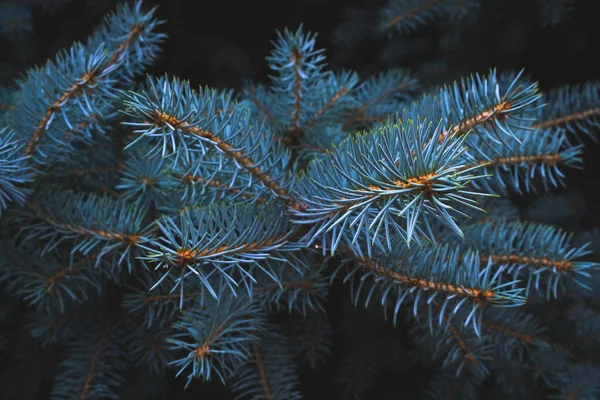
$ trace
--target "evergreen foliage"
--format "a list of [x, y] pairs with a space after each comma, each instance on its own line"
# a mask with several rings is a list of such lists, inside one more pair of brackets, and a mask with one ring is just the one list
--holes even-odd
[[[300, 27], [279, 32], [267, 61], [272, 74], [268, 83], [248, 83], [240, 93], [209, 87], [193, 88], [188, 81], [166, 75], [141, 77], [159, 54], [166, 37], [154, 12], [139, 1], [119, 5], [87, 38], [19, 77], [16, 92], [0, 92], [0, 101], [11, 106], [0, 110], [0, 284], [4, 294], [0, 318], [0, 354], [3, 370], [22, 369], [34, 375], [40, 353], [51, 354], [55, 374], [48, 389], [32, 377], [28, 394], [3, 372], [1, 390], [6, 398], [119, 399], [132, 370], [144, 368], [152, 377], [183, 377], [184, 385], [222, 383], [235, 399], [299, 399], [303, 397], [304, 369], [318, 370], [335, 351], [338, 339], [347, 344], [334, 370], [338, 398], [368, 398], [377, 377], [384, 373], [404, 374], [409, 364], [430, 374], [421, 393], [432, 398], [475, 399], [484, 389], [508, 398], [600, 399], [600, 321], [598, 245], [592, 233], [578, 237], [539, 212], [518, 213], [511, 197], [538, 194], [552, 210], [551, 191], [568, 184], [567, 171], [583, 167], [584, 144], [597, 139], [599, 96], [596, 82], [544, 91], [521, 71], [475, 73], [451, 84], [426, 88], [411, 71], [393, 67], [364, 80], [357, 72], [328, 70], [324, 50], [316, 46], [316, 35]], [[402, 35], [439, 19], [462, 19], [478, 12], [478, 1], [393, 0], [381, 11], [381, 30]], [[339, 313], [328, 303], [333, 290], [347, 290]], [[550, 7], [568, 7], [565, 2], [539, 2], [550, 23], [555, 23]], [[20, 314], [10, 325], [4, 315]], [[576, 217], [558, 213], [562, 222]], [[9, 348], [24, 348], [18, 357]]]

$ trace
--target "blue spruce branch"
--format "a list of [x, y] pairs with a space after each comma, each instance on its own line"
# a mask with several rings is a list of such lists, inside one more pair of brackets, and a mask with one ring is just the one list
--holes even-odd
[[[366, 341], [340, 358], [355, 361], [351, 366], [336, 368], [335, 384], [347, 398], [365, 396], [379, 373], [408, 359], [437, 370], [428, 392], [471, 399], [491, 379], [505, 394], [526, 396], [539, 386], [553, 395], [587, 399], [597, 395], [598, 300], [593, 296], [598, 287], [596, 256], [588, 244], [575, 243], [568, 232], [552, 225], [522, 220], [508, 195], [545, 192], [568, 183], [565, 168], [582, 168], [584, 141], [573, 144], [569, 136], [583, 132], [593, 138], [597, 124], [595, 83], [543, 92], [521, 72], [474, 74], [450, 85], [425, 89], [409, 70], [390, 69], [363, 81], [355, 71], [327, 71], [324, 50], [316, 48], [316, 35], [299, 29], [279, 32], [267, 62], [272, 72], [270, 84], [247, 86], [239, 95], [208, 87], [193, 89], [188, 81], [167, 76], [138, 78], [157, 56], [165, 35], [155, 31], [161, 23], [138, 2], [117, 7], [84, 43], [76, 43], [43, 66], [29, 69], [2, 108], [0, 138], [0, 285], [19, 304], [20, 324], [42, 347], [56, 350], [60, 359], [49, 398], [120, 398], [126, 372], [141, 366], [156, 374], [168, 369], [187, 382], [219, 380], [238, 398], [289, 399], [303, 396], [297, 363], [319, 368], [335, 351], [329, 297], [342, 282], [353, 307], [364, 306], [366, 316], [382, 310], [381, 341], [349, 323], [347, 337]], [[474, 1], [393, 1], [385, 13], [388, 29], [410, 31], [436, 18], [463, 18]], [[408, 356], [399, 333], [414, 347]]]

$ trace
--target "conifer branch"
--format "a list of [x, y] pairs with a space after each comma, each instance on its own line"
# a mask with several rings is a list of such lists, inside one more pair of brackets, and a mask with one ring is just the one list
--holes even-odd
[[515, 338], [527, 344], [532, 344], [537, 338], [533, 336], [514, 330], [508, 328], [499, 324], [486, 322], [481, 323], [483, 328], [498, 332], [503, 335], [510, 336]]
[[[178, 177], [182, 182], [189, 183], [191, 182], [196, 183], [222, 190], [251, 200], [255, 198], [255, 196], [251, 194], [243, 192], [243, 189], [232, 187], [223, 182], [221, 182], [215, 179], [209, 179], [198, 176], [195, 176], [191, 174], [186, 174]], [[262, 197], [260, 197], [255, 201], [259, 204], [264, 204], [267, 200]]]
[[503, 99], [499, 104], [497, 104], [491, 108], [480, 112], [476, 115], [465, 120], [461, 120], [458, 125], [452, 127], [448, 130], [444, 131], [439, 135], [438, 140], [441, 144], [446, 138], [446, 137], [455, 135], [459, 136], [467, 133], [480, 125], [492, 123], [494, 119], [502, 119], [506, 117], [503, 114], [511, 111], [511, 103]]
[[404, 20], [406, 20], [440, 3], [445, 0], [427, 0], [425, 1], [417, 1], [413, 6], [406, 9], [402, 10], [402, 13], [394, 15], [391, 19], [389, 19], [385, 22], [384, 29], [389, 29], [400, 23]]
[[591, 117], [600, 116], [600, 107], [595, 108], [577, 112], [572, 114], [567, 115], [563, 115], [558, 117], [538, 122], [532, 125], [532, 128], [537, 129], [546, 129], [560, 126], [575, 122], [579, 120], [583, 120], [587, 119]]
[[373, 272], [376, 276], [380, 276], [410, 288], [417, 288], [421, 290], [429, 290], [443, 293], [448, 296], [460, 296], [472, 299], [477, 303], [492, 303], [498, 296], [493, 290], [481, 290], [474, 288], [469, 288], [461, 285], [459, 286], [448, 283], [438, 282], [416, 277], [411, 277], [384, 267], [373, 260], [364, 259], [357, 260], [368, 270]]
[[[65, 348], [49, 398], [116, 399], [129, 368], [148, 366], [157, 373], [169, 365], [188, 379], [221, 380], [236, 398], [301, 399], [296, 363], [306, 361], [313, 367], [332, 348], [332, 332], [357, 330], [365, 336], [348, 337], [375, 347], [358, 346], [357, 358], [341, 376], [359, 378], [349, 386], [361, 395], [381, 366], [390, 371], [406, 350], [395, 332], [408, 327], [407, 338], [419, 344], [426, 366], [458, 367], [458, 371], [443, 370], [433, 382], [433, 397], [473, 398], [486, 387], [491, 370], [496, 385], [512, 396], [521, 371], [544, 376], [538, 382], [566, 396], [594, 397], [599, 368], [585, 366], [589, 342], [572, 338], [598, 338], [597, 299], [579, 289], [596, 289], [597, 262], [587, 261], [589, 245], [573, 244], [572, 235], [548, 225], [520, 222], [517, 206], [485, 201], [501, 194], [531, 192], [564, 184], [563, 167], [581, 168], [583, 144], [573, 145], [569, 136], [580, 131], [591, 136], [600, 124], [599, 84], [549, 91], [544, 105], [536, 83], [523, 78], [523, 72], [474, 74], [451, 85], [424, 91], [407, 70], [391, 69], [361, 82], [356, 71], [328, 71], [323, 49], [316, 48], [316, 36], [302, 29], [279, 31], [268, 59], [271, 83], [249, 86], [238, 96], [234, 91], [195, 87], [177, 78], [149, 76], [140, 87], [133, 79], [154, 58], [165, 35], [152, 31], [161, 23], [136, 0], [132, 6], [122, 5], [89, 37], [40, 68], [30, 69], [17, 83], [21, 91], [15, 96], [0, 92], [0, 120], [9, 126], [0, 130], [0, 211], [7, 208], [0, 238], [0, 286], [28, 310], [22, 327], [41, 343]], [[379, 33], [407, 32], [438, 18], [460, 20], [478, 5], [476, 0], [389, 0], [379, 15]], [[326, 301], [339, 282], [348, 283], [352, 305], [365, 304], [360, 318], [370, 315], [369, 305], [378, 306], [392, 323], [373, 336], [353, 320], [342, 328], [327, 312], [340, 303]], [[569, 317], [544, 339], [542, 322], [564, 319]], [[123, 100], [126, 131], [116, 127], [117, 103]], [[411, 312], [415, 320], [397, 323]]]
[[298, 52], [300, 51], [296, 48], [291, 51], [291, 57], [293, 73], [293, 88], [292, 92], [293, 96], [292, 121], [292, 126], [291, 128], [294, 133], [299, 129], [299, 126], [302, 108], [301, 102], [302, 98], [301, 93], [302, 87], [301, 68], [301, 64], [303, 60], [303, 55]]
[[349, 88], [346, 86], [344, 86], [336, 92], [325, 104], [325, 105], [316, 111], [315, 115], [311, 119], [306, 122], [305, 126], [310, 126], [314, 124], [317, 119], [325, 113], [328, 109], [332, 108], [337, 101], [343, 96], [347, 94]]
[[254, 362], [259, 373], [262, 390], [266, 400], [272, 400], [273, 398], [267, 377], [265, 371], [262, 360], [259, 347], [256, 343], [252, 343], [253, 350]]
[[[142, 300], [145, 305], [149, 305], [157, 303], [161, 303], [167, 301], [180, 299], [181, 295], [178, 291], [177, 293], [172, 293], [160, 295], [147, 295], [143, 296]], [[199, 299], [203, 294], [199, 292], [186, 292], [183, 296], [185, 300], [190, 300]]]
[[247, 90], [248, 95], [253, 103], [263, 114], [267, 121], [271, 121], [275, 118], [273, 116], [267, 107], [256, 95], [256, 91], [255, 86], [250, 86]]
[[[465, 361], [469, 364], [473, 364], [477, 361], [475, 356], [463, 339], [453, 324], [449, 324], [448, 328], [452, 337], [456, 342], [463, 353]], [[436, 302], [437, 307], [441, 307]]]
[[69, 222], [60, 221], [45, 213], [35, 204], [27, 202], [27, 205], [33, 213], [35, 215], [49, 224], [66, 231], [80, 235], [87, 236], [98, 236], [105, 239], [124, 243], [129, 246], [133, 246], [139, 242], [141, 238], [140, 234], [130, 233], [114, 232], [98, 229], [88, 228], [68, 223]]
[[96, 65], [87, 71], [79, 78], [51, 105], [47, 108], [45, 114], [38, 124], [29, 141], [25, 150], [24, 156], [31, 155], [35, 150], [55, 116], [65, 104], [77, 97], [84, 95], [84, 89], [93, 89], [96, 85], [100, 84], [100, 80], [105, 79], [107, 75], [116, 68], [127, 48], [138, 38], [144, 27], [143, 24], [139, 23], [133, 26], [129, 35], [115, 50], [106, 62], [100, 62]]
[[505, 165], [526, 164], [546, 164], [550, 166], [554, 166], [564, 159], [563, 155], [559, 153], [551, 153], [553, 154], [529, 155], [500, 157], [496, 157], [489, 161], [482, 161], [478, 162], [482, 165], [499, 166]]
[[104, 348], [106, 344], [108, 337], [108, 327], [105, 327], [100, 336], [94, 351], [93, 352], [91, 357], [89, 369], [84, 378], [79, 397], [80, 400], [86, 400], [88, 396], [88, 392], [90, 389], [93, 378], [94, 379], [98, 365], [101, 361], [101, 355]]
[[550, 268], [562, 272], [571, 270], [574, 266], [572, 261], [566, 260], [555, 260], [544, 257], [533, 257], [515, 254], [493, 254], [489, 255], [480, 255], [482, 262], [486, 262], [489, 260], [496, 264], [520, 264], [535, 267]]
[[[196, 93], [191, 90], [188, 83], [176, 80], [172, 82], [162, 81], [155, 82], [149, 77], [150, 94], [125, 93], [131, 99], [127, 101], [129, 115], [142, 119], [142, 123], [131, 122], [126, 124], [145, 127], [135, 132], [142, 133], [129, 147], [145, 136], [157, 136], [156, 131], [164, 131], [159, 135], [165, 138], [167, 134], [172, 137], [171, 142], [175, 146], [174, 134], [176, 133], [196, 141], [203, 154], [207, 152], [204, 142], [210, 143], [211, 147], [223, 154], [239, 169], [245, 170], [255, 180], [259, 182], [277, 198], [292, 208], [301, 209], [303, 205], [293, 198], [290, 192], [267, 172], [263, 170], [259, 164], [265, 164], [265, 159], [272, 158], [275, 163], [289, 156], [284, 152], [270, 155], [259, 153], [260, 161], [253, 160], [250, 153], [254, 151], [267, 151], [261, 143], [271, 139], [262, 135], [252, 135], [253, 125], [243, 126], [237, 124], [248, 123], [248, 116], [240, 106], [230, 113], [202, 118], [202, 114], [214, 115], [215, 113], [202, 109], [207, 106], [212, 109], [217, 106], [215, 99], [216, 93], [209, 91]], [[219, 129], [225, 129], [230, 133], [221, 138], [217, 132], [200, 126], [215, 119], [219, 121]], [[190, 100], [186, 103], [174, 103], [172, 96], [176, 93]], [[230, 144], [230, 140], [246, 140], [250, 139], [258, 142]], [[229, 108], [229, 99], [224, 96], [219, 99], [223, 104], [223, 108]], [[287, 171], [282, 171], [280, 178], [285, 180]], [[165, 157], [167, 142], [161, 149]], [[210, 99], [215, 103], [207, 105], [205, 101]], [[222, 162], [218, 162], [217, 168], [222, 168]], [[173, 92], [167, 92], [168, 88], [169, 84]], [[238, 130], [243, 129], [243, 137], [239, 138], [242, 134]], [[181, 155], [188, 160], [190, 155]], [[246, 144], [250, 149], [241, 147]], [[226, 129], [227, 124], [232, 125]], [[184, 145], [186, 150], [189, 145]]]
[[237, 162], [258, 180], [263, 183], [266, 187], [281, 197], [288, 198], [292, 207], [299, 209], [300, 207], [299, 203], [290, 198], [289, 194], [267, 175], [268, 174], [255, 165], [250, 159], [246, 157], [243, 150], [235, 150], [232, 146], [216, 137], [212, 132], [193, 127], [179, 121], [175, 118], [171, 116], [163, 114], [157, 111], [157, 119], [154, 121], [157, 126], [164, 124], [170, 125], [176, 129], [181, 129], [185, 132], [201, 137], [215, 143], [215, 146]]

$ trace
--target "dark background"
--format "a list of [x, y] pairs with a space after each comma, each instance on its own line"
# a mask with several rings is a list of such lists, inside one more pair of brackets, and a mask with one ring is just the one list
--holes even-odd
[[[287, 27], [294, 29], [302, 22], [307, 30], [319, 33], [317, 46], [326, 48], [332, 69], [352, 67], [360, 72], [375, 72], [386, 65], [377, 60], [377, 54], [387, 40], [372, 41], [357, 48], [352, 57], [340, 56], [345, 43], [335, 43], [334, 30], [346, 19], [345, 15], [353, 8], [374, 10], [386, 0], [314, 0], [256, 1], [146, 0], [145, 5], [159, 5], [157, 15], [167, 23], [161, 29], [170, 36], [163, 48], [163, 54], [151, 72], [172, 74], [203, 85], [239, 87], [243, 79], [264, 79], [268, 71], [264, 58], [271, 49], [270, 41], [276, 39], [276, 31]], [[575, 9], [559, 27], [544, 27], [540, 20], [537, 0], [485, 0], [479, 20], [472, 24], [459, 23], [439, 25], [434, 23], [406, 37], [414, 48], [395, 62], [395, 66], [412, 67], [423, 61], [437, 61], [442, 52], [438, 38], [454, 27], [464, 29], [461, 40], [463, 48], [445, 55], [459, 61], [466, 71], [452, 79], [474, 72], [484, 72], [491, 67], [502, 69], [526, 69], [530, 75], [541, 83], [542, 88], [597, 79], [600, 65], [597, 20], [593, 1], [574, 0]], [[32, 38], [16, 45], [0, 38], [0, 83], [5, 85], [25, 67], [42, 63], [59, 49], [68, 47], [73, 40], [84, 40], [105, 13], [117, 4], [117, 0], [19, 0], [25, 3], [45, 2], [57, 5], [45, 11], [36, 8]]]
[[[525, 68], [528, 75], [539, 82], [543, 90], [566, 84], [579, 84], [600, 79], [598, 15], [595, 11], [593, 1], [576, 0], [574, 12], [558, 27], [545, 27], [540, 20], [536, 0], [485, 0], [479, 19], [469, 24], [458, 23], [432, 24], [405, 37], [394, 56], [382, 56], [388, 43], [385, 38], [354, 43], [341, 42], [336, 31], [352, 7], [373, 10], [386, 1], [298, 0], [259, 1], [147, 0], [146, 5], [159, 4], [158, 16], [167, 22], [159, 29], [170, 36], [163, 46], [163, 53], [149, 72], [153, 74], [167, 74], [189, 80], [194, 84], [239, 89], [246, 80], [267, 81], [268, 68], [265, 59], [271, 49], [270, 41], [276, 39], [276, 31], [288, 27], [294, 30], [302, 22], [306, 30], [318, 32], [317, 46], [326, 48], [330, 69], [351, 68], [357, 70], [363, 78], [390, 66], [411, 68], [426, 85], [452, 81], [474, 72], [485, 73], [491, 68], [519, 70]], [[117, 2], [110, 0], [48, 0], [56, 6], [35, 11], [32, 35], [24, 41], [13, 42], [0, 38], [0, 86], [10, 87], [25, 69], [53, 57], [57, 50], [69, 47], [74, 40], [84, 40], [101, 19]], [[566, 170], [567, 189], [556, 189], [557, 193], [568, 191], [582, 196], [588, 211], [578, 223], [583, 230], [600, 225], [600, 213], [596, 205], [600, 202], [599, 160], [600, 145], [586, 139], [585, 170]], [[303, 375], [305, 398], [329, 398], [331, 388], [327, 371]], [[180, 397], [182, 378], [172, 385], [169, 398], [191, 398], [196, 390], [222, 392], [218, 384], [192, 389]], [[398, 381], [386, 382], [389, 377], [380, 377], [377, 385], [383, 392], [373, 394], [371, 398], [384, 399], [386, 387], [396, 386]], [[532, 195], [519, 198], [519, 203], [525, 207], [538, 196]], [[402, 391], [418, 390], [423, 383], [413, 381]], [[460, 33], [452, 42], [446, 34], [454, 29], [459, 29]], [[212, 394], [211, 399], [229, 397]]]

